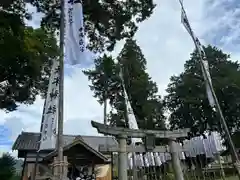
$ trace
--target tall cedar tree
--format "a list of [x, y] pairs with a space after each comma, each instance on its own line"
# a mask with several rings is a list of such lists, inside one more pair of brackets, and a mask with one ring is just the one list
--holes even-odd
[[[125, 44], [121, 52], [117, 58], [119, 64], [114, 64], [114, 59], [105, 55], [101, 58], [97, 59], [95, 63], [95, 69], [86, 71], [84, 73], [88, 76], [92, 83], [90, 87], [94, 92], [94, 96], [98, 98], [101, 103], [103, 98], [106, 89], [107, 91], [107, 98], [110, 99], [110, 104], [114, 110], [110, 112], [109, 119], [111, 123], [120, 126], [127, 126], [127, 122], [123, 122], [124, 116], [124, 100], [123, 91], [121, 83], [119, 76], [119, 66], [120, 64], [122, 70], [126, 89], [129, 99], [138, 122], [139, 128], [146, 129], [160, 129], [165, 128], [164, 124], [163, 107], [162, 102], [160, 96], [157, 95], [158, 89], [156, 85], [151, 79], [145, 70], [146, 70], [146, 60], [143, 55], [139, 46], [138, 47], [135, 40], [128, 39]], [[99, 77], [103, 77], [102, 79]]]
[[[94, 62], [95, 66], [93, 69], [83, 71], [86, 76], [88, 76], [88, 78], [91, 82], [90, 88], [94, 93], [94, 97], [98, 99], [98, 101], [101, 105], [107, 100], [109, 100], [109, 102], [112, 107], [116, 104], [117, 104], [118, 98], [121, 95], [118, 93], [122, 93], [121, 88], [122, 90], [121, 82], [119, 76], [119, 70], [118, 66], [114, 61], [113, 57], [105, 55], [104, 53], [103, 57], [96, 58]], [[116, 123], [121, 123], [121, 121], [117, 119]], [[117, 126], [121, 126], [125, 124], [117, 124]]]
[[[69, 0], [69, 3], [82, 2], [83, 4], [83, 8], [85, 27], [86, 34], [89, 40], [88, 48], [93, 51], [97, 52], [105, 50], [113, 50], [116, 43], [116, 41], [133, 36], [137, 30], [137, 23], [143, 21], [149, 17], [152, 13], [155, 6], [152, 0], [133, 0], [129, 1], [107, 0]], [[32, 5], [36, 6], [38, 11], [43, 13], [44, 15], [42, 22], [42, 27], [52, 31], [53, 30], [59, 29], [60, 17], [60, 4], [55, 3], [60, 1], [50, 0], [28, 0]]]
[[16, 163], [16, 160], [9, 154], [3, 154], [3, 155], [0, 159], [0, 175], [1, 179], [5, 180], [9, 180], [15, 176], [15, 167], [14, 167]]
[[[125, 44], [117, 59], [121, 67], [123, 75], [125, 85], [128, 96], [134, 112], [140, 129], [149, 129], [164, 128], [164, 123], [163, 108], [161, 98], [158, 94], [158, 89], [156, 83], [152, 81], [149, 75], [146, 71], [146, 66], [147, 62], [139, 46], [137, 45], [135, 40], [128, 39]], [[116, 104], [114, 108], [118, 109], [118, 104]]]
[[23, 19], [30, 16], [24, 11], [24, 1], [13, 1], [14, 3], [9, 6], [6, 6], [5, 9], [0, 11], [0, 42], [0, 83], [6, 81], [8, 82], [8, 86], [4, 85], [0, 87], [0, 108], [8, 111], [12, 111], [16, 109], [18, 103], [30, 104], [34, 102], [37, 94], [45, 95], [47, 88], [50, 69], [53, 60], [57, 60], [59, 53], [57, 44], [53, 33], [47, 33], [41, 29], [34, 29], [30, 27], [26, 27]]
[[[207, 98], [205, 85], [199, 62], [199, 59], [195, 51], [191, 54], [191, 58], [184, 64], [184, 71], [178, 76], [172, 76], [167, 89], [168, 94], [165, 98], [166, 104], [170, 112], [170, 124], [173, 129], [180, 128], [190, 128], [194, 134], [198, 133], [202, 133], [209, 128], [212, 130], [217, 130], [221, 132], [222, 128], [216, 113], [211, 108]], [[212, 82], [222, 110], [228, 126], [231, 132], [240, 127], [239, 115], [240, 111], [240, 74], [239, 63], [230, 60], [230, 56], [224, 53], [215, 47], [208, 46], [203, 49], [205, 49], [206, 57], [209, 63], [210, 73], [212, 78]]]

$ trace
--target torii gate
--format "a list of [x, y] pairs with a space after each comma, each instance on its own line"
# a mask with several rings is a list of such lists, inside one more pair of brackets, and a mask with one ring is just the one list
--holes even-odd
[[[179, 149], [179, 146], [177, 146], [176, 139], [179, 138], [187, 137], [191, 129], [186, 129], [170, 131], [148, 130], [140, 130], [124, 128], [109, 126], [93, 121], [91, 123], [93, 127], [97, 129], [99, 133], [106, 135], [110, 135], [114, 136], [118, 139], [119, 145], [115, 146], [104, 145], [98, 148], [102, 152], [118, 152], [118, 157], [119, 161], [118, 168], [118, 180], [127, 180], [127, 153], [130, 152], [170, 152], [172, 160], [173, 167], [174, 173], [176, 180], [184, 180], [181, 166], [179, 158], [179, 152], [183, 152], [185, 149]], [[127, 146], [127, 137], [136, 138], [145, 138], [146, 142], [146, 145], [132, 146], [133, 145]], [[168, 141], [169, 149], [166, 149], [166, 146], [155, 146], [155, 138], [167, 139]]]

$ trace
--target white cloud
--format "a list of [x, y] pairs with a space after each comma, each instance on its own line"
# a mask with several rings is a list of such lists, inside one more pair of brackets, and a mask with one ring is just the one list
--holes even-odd
[[[160, 94], [165, 94], [165, 90], [171, 75], [180, 73], [183, 69], [184, 62], [187, 60], [194, 47], [192, 41], [180, 22], [180, 8], [177, 0], [156, 0], [157, 6], [152, 16], [140, 25], [139, 30], [136, 35], [136, 39], [144, 54], [148, 62], [147, 70], [158, 85]], [[196, 34], [201, 40], [205, 44], [211, 43], [218, 44], [232, 54], [234, 58], [240, 57], [238, 53], [227, 48], [233, 41], [237, 41], [238, 35], [239, 23], [237, 26], [235, 18], [240, 9], [232, 8], [223, 13], [219, 10], [224, 9], [224, 0], [203, 0], [199, 1], [185, 0], [184, 2], [189, 19]], [[91, 127], [90, 120], [96, 120], [103, 123], [103, 112], [102, 108], [93, 97], [88, 85], [87, 79], [79, 68], [73, 68], [74, 70], [70, 77], [65, 77], [65, 86], [64, 107], [65, 133], [76, 134], [96, 134], [96, 131]], [[15, 131], [16, 134], [20, 132], [22, 127], [26, 131], [39, 131], [40, 126], [43, 101], [38, 98], [34, 105], [28, 106], [21, 106], [19, 110], [15, 112], [6, 114], [0, 111], [0, 123], [11, 124], [11, 128]], [[221, 33], [221, 29], [225, 29], [226, 27], [230, 27], [231, 33], [225, 33], [213, 41], [214, 37]], [[123, 42], [117, 44], [116, 52], [112, 53], [116, 56], [123, 46]], [[33, 24], [39, 23], [36, 19]], [[239, 50], [239, 45], [235, 45], [237, 46]], [[223, 36], [227, 34], [227, 37]]]
[[[64, 119], [66, 126], [65, 131], [71, 134], [74, 133], [81, 133], [82, 130], [84, 130], [85, 134], [91, 134], [91, 131], [88, 130], [91, 129], [90, 119], [91, 120], [101, 121], [103, 115], [101, 106], [98, 103], [92, 96], [92, 92], [90, 92], [88, 85], [87, 76], [83, 75], [82, 70], [77, 68], [78, 69], [74, 69], [71, 77], [67, 76], [65, 77], [64, 100]], [[13, 113], [8, 113], [5, 117], [4, 125], [12, 129], [12, 132], [14, 132], [13, 136], [16, 137], [21, 130], [38, 132], [40, 128], [41, 117], [43, 104], [43, 100], [41, 98], [37, 98], [36, 102], [30, 106], [20, 106], [18, 111], [12, 112]], [[71, 127], [78, 131], [76, 132], [71, 132]], [[17, 134], [14, 133], [17, 132]]]

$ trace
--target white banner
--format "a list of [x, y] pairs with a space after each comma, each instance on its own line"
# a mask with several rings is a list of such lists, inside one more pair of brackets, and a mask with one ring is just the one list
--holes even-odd
[[39, 150], [50, 149], [54, 149], [56, 144], [56, 140], [57, 122], [58, 113], [59, 93], [59, 61], [55, 60], [57, 61], [54, 61], [50, 76], [48, 90], [47, 94], [46, 101], [43, 113], [43, 117], [41, 135], [40, 147]]
[[[211, 107], [215, 108], [215, 102], [213, 96], [213, 95], [210, 88], [209, 83], [213, 83], [211, 82], [211, 78], [210, 76], [208, 62], [205, 60], [202, 59], [205, 58], [205, 53], [199, 40], [194, 34], [192, 30], [189, 22], [185, 11], [182, 3], [184, 2], [180, 1], [181, 7], [181, 21], [185, 28], [187, 30], [189, 34], [192, 38], [195, 45], [196, 49], [197, 50], [200, 57], [201, 68], [203, 73], [204, 79], [205, 80], [207, 96]], [[204, 70], [205, 68], [205, 72]]]
[[[129, 123], [128, 121], [129, 129], [139, 129], [138, 126], [135, 115], [134, 114], [133, 110], [130, 103], [126, 90], [123, 77], [122, 71], [121, 70], [119, 76], [120, 76], [123, 88], [124, 93], [125, 103], [127, 110], [128, 117]], [[142, 143], [142, 139], [140, 138], [132, 138], [132, 144], [134, 144], [138, 142]]]
[[[204, 60], [202, 60], [202, 70], [206, 86], [206, 90], [208, 99], [210, 104], [210, 106], [214, 108], [216, 104], [215, 103], [215, 102], [212, 92], [210, 88], [209, 83], [212, 84], [211, 78], [210, 74], [209, 69], [208, 61]], [[205, 69], [206, 73], [204, 72], [203, 68]]]
[[183, 7], [182, 6], [181, 13], [181, 21], [185, 28], [187, 30], [191, 37], [193, 37], [193, 33], [191, 28], [187, 17], [185, 11]]
[[[125, 87], [122, 71], [120, 73], [120, 77], [122, 82], [124, 94], [125, 99], [125, 103], [127, 110], [128, 118], [129, 122], [128, 122], [130, 130], [131, 129], [139, 129], [138, 126], [137, 121], [130, 103]], [[142, 164], [145, 164], [145, 167], [151, 166], [155, 166], [157, 164], [155, 161], [155, 159], [159, 159], [158, 165], [159, 163], [160, 165], [160, 158], [158, 153], [152, 154], [154, 153], [148, 152], [143, 156], [141, 153], [139, 157], [141, 158], [140, 161], [142, 161]], [[142, 139], [140, 138], [131, 138], [133, 146], [134, 145], [136, 145], [136, 143], [140, 143], [143, 144]], [[129, 158], [129, 167], [131, 167], [133, 166], [133, 162], [131, 157], [133, 156], [137, 157], [135, 155], [135, 153], [130, 153], [128, 154]], [[136, 160], [135, 162], [135, 165], [139, 164]]]
[[84, 58], [85, 50], [85, 39], [84, 26], [83, 17], [82, 0], [65, 0], [65, 42], [64, 40], [65, 46], [65, 63], [72, 65], [80, 64]]
[[[125, 88], [124, 89], [125, 101], [128, 113], [129, 127], [131, 129], [138, 129], [138, 125], [134, 114], [133, 110], [129, 101], [128, 98]], [[140, 138], [132, 138], [132, 142], [134, 145], [139, 142], [142, 143], [142, 139]]]

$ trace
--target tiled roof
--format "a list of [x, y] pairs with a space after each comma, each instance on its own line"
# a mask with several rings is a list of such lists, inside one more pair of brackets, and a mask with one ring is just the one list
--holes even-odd
[[[40, 133], [24, 132], [22, 132], [17, 138], [14, 144], [13, 145], [12, 150], [38, 150], [39, 141], [40, 137]], [[113, 145], [117, 144], [117, 142], [114, 137], [98, 136], [81, 136], [84, 142], [90, 146], [92, 148], [98, 151], [99, 145], [104, 145], [106, 144]], [[74, 140], [75, 138], [79, 136], [80, 135], [64, 135], [64, 144], [65, 146], [71, 144]]]
[[[98, 156], [98, 160], [101, 159], [101, 162], [108, 162], [108, 158], [102, 154], [102, 153], [97, 150], [93, 148], [88, 144], [84, 141], [83, 142], [83, 138], [79, 138], [79, 137], [76, 139], [71, 143], [67, 145], [63, 148], [63, 151], [68, 150], [75, 146], [79, 144], [85, 148], [89, 151], [93, 153], [97, 158]], [[45, 160], [50, 159], [58, 154], [58, 151], [56, 150], [50, 153], [44, 158]]]

